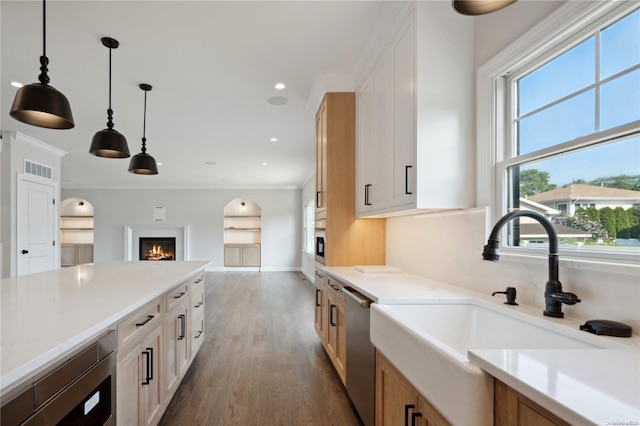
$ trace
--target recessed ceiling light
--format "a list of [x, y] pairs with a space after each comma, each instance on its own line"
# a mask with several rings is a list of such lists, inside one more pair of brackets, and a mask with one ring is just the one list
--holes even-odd
[[15, 81], [13, 81], [9, 83], [14, 87], [19, 88], [23, 87], [23, 84], [19, 82]]
[[275, 96], [267, 99], [268, 103], [269, 103], [276, 106], [280, 106], [286, 104], [288, 101], [287, 97]]
[[267, 162], [263, 162], [262, 165], [262, 166], [266, 166], [269, 164]]
[[277, 138], [273, 137], [269, 139], [271, 140], [269, 141], [273, 142], [277, 142], [278, 140]]
[[211, 166], [217, 165], [216, 164], [216, 162], [208, 161], [204, 164]]
[[282, 83], [276, 83], [274, 87], [278, 90], [282, 90], [282, 89], [286, 88], [286, 85]]

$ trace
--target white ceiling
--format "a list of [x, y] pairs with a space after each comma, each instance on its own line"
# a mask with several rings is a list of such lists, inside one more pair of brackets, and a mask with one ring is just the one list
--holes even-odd
[[[314, 105], [307, 104], [321, 76], [353, 76], [362, 60], [362, 54], [382, 12], [385, 2], [360, 1], [47, 1], [47, 52], [51, 85], [65, 94], [70, 101], [76, 125], [72, 130], [47, 130], [20, 123], [8, 115], [16, 90], [9, 83], [14, 80], [27, 84], [37, 82], [42, 44], [42, 3], [38, 1], [0, 1], [1, 10], [1, 130], [19, 131], [68, 152], [62, 161], [62, 187], [101, 187], [286, 188], [302, 186], [314, 171]], [[108, 50], [99, 40], [106, 35], [120, 41], [120, 47], [112, 51], [114, 128], [126, 136], [132, 156], [141, 150], [144, 92], [137, 87], [142, 82], [154, 86], [147, 99], [147, 152], [163, 163], [155, 177], [128, 174], [129, 159], [109, 159], [94, 157], [87, 152], [94, 133], [106, 127], [108, 99]], [[274, 95], [288, 98], [288, 104], [274, 107], [266, 100]], [[276, 82], [286, 83], [286, 89], [279, 91], [273, 87]]]

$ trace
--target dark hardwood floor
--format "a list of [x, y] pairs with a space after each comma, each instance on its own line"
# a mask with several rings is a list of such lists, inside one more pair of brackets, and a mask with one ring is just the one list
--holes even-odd
[[200, 350], [161, 420], [160, 425], [285, 425], [362, 425], [313, 327], [314, 296], [313, 287], [300, 272], [215, 272], [206, 274], [206, 337]]

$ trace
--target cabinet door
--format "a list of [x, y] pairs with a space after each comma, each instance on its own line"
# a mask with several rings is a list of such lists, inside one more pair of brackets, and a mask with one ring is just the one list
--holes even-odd
[[391, 166], [394, 153], [394, 145], [393, 140], [394, 136], [392, 119], [393, 115], [393, 71], [390, 55], [386, 54], [373, 72], [372, 81], [373, 121], [372, 144], [372, 185], [369, 189], [368, 196], [372, 211], [383, 209], [389, 204], [392, 183], [389, 178], [393, 173]]
[[418, 406], [417, 411], [414, 415], [416, 416], [415, 426], [448, 426], [451, 424], [430, 404], [431, 403], [419, 394], [418, 394]]
[[360, 215], [371, 210], [370, 193], [373, 182], [373, 77], [369, 77], [358, 90], [356, 95], [357, 99], [356, 105], [357, 111], [357, 134], [356, 157], [356, 215]]
[[225, 244], [224, 249], [224, 266], [242, 266], [242, 245], [232, 244]]
[[93, 262], [93, 244], [76, 244], [76, 260], [77, 264], [84, 264]]
[[143, 342], [140, 350], [142, 365], [142, 395], [143, 425], [156, 425], [159, 421], [163, 413], [161, 377], [162, 373], [161, 356], [160, 352], [162, 349], [162, 325], [158, 324]]
[[376, 356], [376, 419], [375, 424], [378, 426], [394, 426], [411, 424], [411, 420], [412, 414], [417, 413], [418, 405], [418, 398], [414, 389], [394, 367], [377, 351]]
[[569, 426], [566, 422], [544, 408], [513, 389], [504, 383], [496, 379], [494, 382], [494, 424], [497, 426], [509, 426], [513, 425], [522, 426]]
[[168, 312], [165, 319], [165, 336], [164, 340], [165, 346], [164, 353], [165, 357], [164, 361], [165, 373], [165, 398], [168, 402], [175, 392], [189, 364], [190, 359], [188, 355], [188, 349], [187, 344], [190, 335], [189, 330], [188, 305], [186, 299], [178, 305], [177, 305]]
[[320, 286], [316, 285], [315, 290], [315, 298], [314, 305], [315, 303], [314, 314], [314, 327], [321, 340], [324, 342], [326, 338], [324, 332], [323, 322], [325, 306], [324, 303], [324, 291]]
[[327, 351], [343, 383], [346, 381], [346, 318], [344, 308], [336, 302], [332, 295], [327, 292], [328, 312], [328, 317], [327, 346]]
[[327, 168], [327, 106], [325, 101], [320, 108], [317, 114], [316, 121], [316, 206], [316, 213], [318, 213], [326, 211]]
[[61, 266], [74, 266], [76, 263], [76, 248], [75, 244], [63, 244], [60, 249], [61, 261]]
[[260, 266], [260, 244], [246, 244], [242, 246], [242, 266]]
[[116, 382], [117, 396], [117, 412], [116, 417], [118, 425], [139, 425], [142, 421], [141, 405], [142, 361], [141, 352], [138, 350], [142, 347], [138, 344], [132, 351], [120, 358], [121, 353], [118, 354]]
[[393, 65], [393, 154], [389, 159], [393, 164], [392, 200], [391, 205], [398, 206], [415, 203], [416, 197], [416, 115], [415, 78], [415, 38], [413, 20], [411, 16], [402, 26], [391, 47], [391, 58]]
[[193, 359], [197, 353], [201, 346], [204, 340], [205, 324], [204, 314], [204, 310], [197, 311], [192, 317], [191, 322], [191, 328], [190, 332], [191, 338], [191, 359]]

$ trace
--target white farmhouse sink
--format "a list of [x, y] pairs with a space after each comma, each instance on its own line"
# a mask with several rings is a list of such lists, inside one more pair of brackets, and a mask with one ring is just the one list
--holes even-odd
[[520, 312], [528, 308], [509, 308], [477, 299], [457, 299], [443, 303], [408, 305], [371, 305], [371, 341], [426, 398], [454, 425], [493, 425], [493, 379], [482, 370], [468, 360], [467, 353], [469, 349], [546, 349], [619, 348], [627, 346], [561, 325], [557, 320], [544, 319], [540, 311], [539, 317]]

